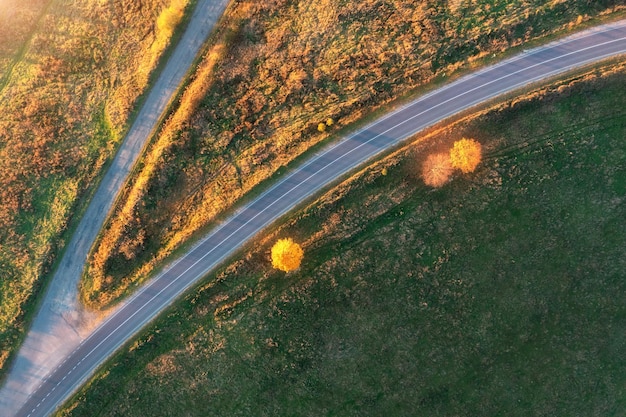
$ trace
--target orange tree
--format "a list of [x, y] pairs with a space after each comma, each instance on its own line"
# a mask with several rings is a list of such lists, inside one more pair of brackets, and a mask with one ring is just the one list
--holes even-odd
[[426, 185], [434, 187], [440, 187], [446, 183], [450, 177], [453, 171], [453, 168], [451, 162], [449, 153], [438, 153], [429, 155], [423, 165], [422, 170], [422, 177]]
[[473, 139], [462, 138], [462, 139], [455, 142], [450, 152], [450, 159], [453, 168], [458, 168], [464, 173], [469, 173], [474, 171], [481, 160], [482, 156], [481, 147], [480, 143]]
[[290, 238], [278, 240], [271, 249], [272, 264], [274, 268], [287, 272], [289, 272], [299, 268], [303, 257], [303, 251], [300, 245], [296, 243]]

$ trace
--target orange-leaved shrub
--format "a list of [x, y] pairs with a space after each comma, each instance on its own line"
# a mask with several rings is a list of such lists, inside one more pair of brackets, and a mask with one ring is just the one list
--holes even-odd
[[440, 187], [448, 181], [453, 171], [453, 167], [448, 153], [436, 153], [428, 156], [422, 167], [422, 177], [426, 185], [434, 187]]
[[299, 268], [303, 257], [304, 253], [300, 245], [296, 243], [290, 238], [278, 240], [271, 249], [272, 264], [274, 268], [287, 272], [295, 270]]
[[450, 158], [452, 167], [460, 169], [464, 173], [468, 173], [473, 172], [481, 161], [482, 155], [481, 147], [480, 143], [473, 139], [462, 138], [454, 143], [453, 147], [450, 151]]

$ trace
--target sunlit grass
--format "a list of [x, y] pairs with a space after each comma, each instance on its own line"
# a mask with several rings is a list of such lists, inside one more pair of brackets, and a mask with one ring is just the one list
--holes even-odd
[[[154, 11], [169, 5], [157, 0], [138, 3], [133, 0], [110, 2], [87, 0], [68, 2], [60, 0], [0, 0], [0, 149], [0, 349], [0, 371], [6, 371], [5, 363], [23, 335], [27, 320], [55, 260], [68, 236], [67, 230], [77, 211], [84, 207], [84, 201], [120, 142], [135, 103], [147, 86], [148, 80], [180, 19], [170, 21], [165, 33], [155, 37], [157, 18]], [[172, 4], [180, 14], [188, 2], [176, 0]]]
[[196, 75], [181, 99], [182, 104], [155, 139], [103, 232], [86, 269], [81, 296], [93, 309], [104, 308], [118, 302], [149, 277], [163, 260], [192, 237], [196, 237], [264, 182], [309, 150], [399, 97], [479, 60], [531, 40], [576, 27], [581, 13], [586, 19], [604, 12], [617, 11], [610, 1], [565, 3], [540, 0], [456, 2], [451, 9], [446, 2], [379, 1], [334, 2], [316, 0], [289, 2], [246, 2], [232, 3]]

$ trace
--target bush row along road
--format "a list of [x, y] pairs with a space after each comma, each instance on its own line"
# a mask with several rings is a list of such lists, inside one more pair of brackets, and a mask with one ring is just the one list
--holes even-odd
[[424, 129], [450, 116], [490, 99], [534, 82], [549, 78], [581, 66], [626, 53], [626, 20], [592, 29], [542, 47], [527, 51], [501, 63], [473, 73], [432, 92], [389, 114], [313, 156], [235, 214], [190, 250], [169, 268], [152, 280], [111, 316], [88, 337], [55, 369], [18, 412], [18, 416], [44, 416], [51, 412], [86, 380], [102, 362], [191, 286], [265, 227], [331, 182], [380, 153]]

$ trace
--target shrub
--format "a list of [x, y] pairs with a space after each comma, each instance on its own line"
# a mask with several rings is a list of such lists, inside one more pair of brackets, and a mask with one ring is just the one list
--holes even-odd
[[480, 143], [473, 139], [468, 139], [464, 138], [455, 142], [450, 152], [450, 159], [453, 168], [458, 168], [464, 173], [469, 173], [474, 171], [480, 162], [482, 157], [481, 147]]
[[272, 264], [274, 268], [287, 272], [289, 272], [298, 269], [301, 263], [303, 256], [303, 251], [300, 245], [296, 243], [290, 238], [278, 240], [271, 249]]
[[173, 4], [168, 7], [162, 11], [157, 20], [157, 26], [160, 33], [164, 37], [169, 38], [178, 24], [182, 20], [183, 14], [184, 4], [181, 5], [177, 4]]
[[451, 162], [449, 153], [438, 153], [436, 154], [429, 155], [423, 165], [422, 174], [423, 179], [426, 185], [433, 187], [440, 187], [448, 181], [453, 171], [453, 168]]

